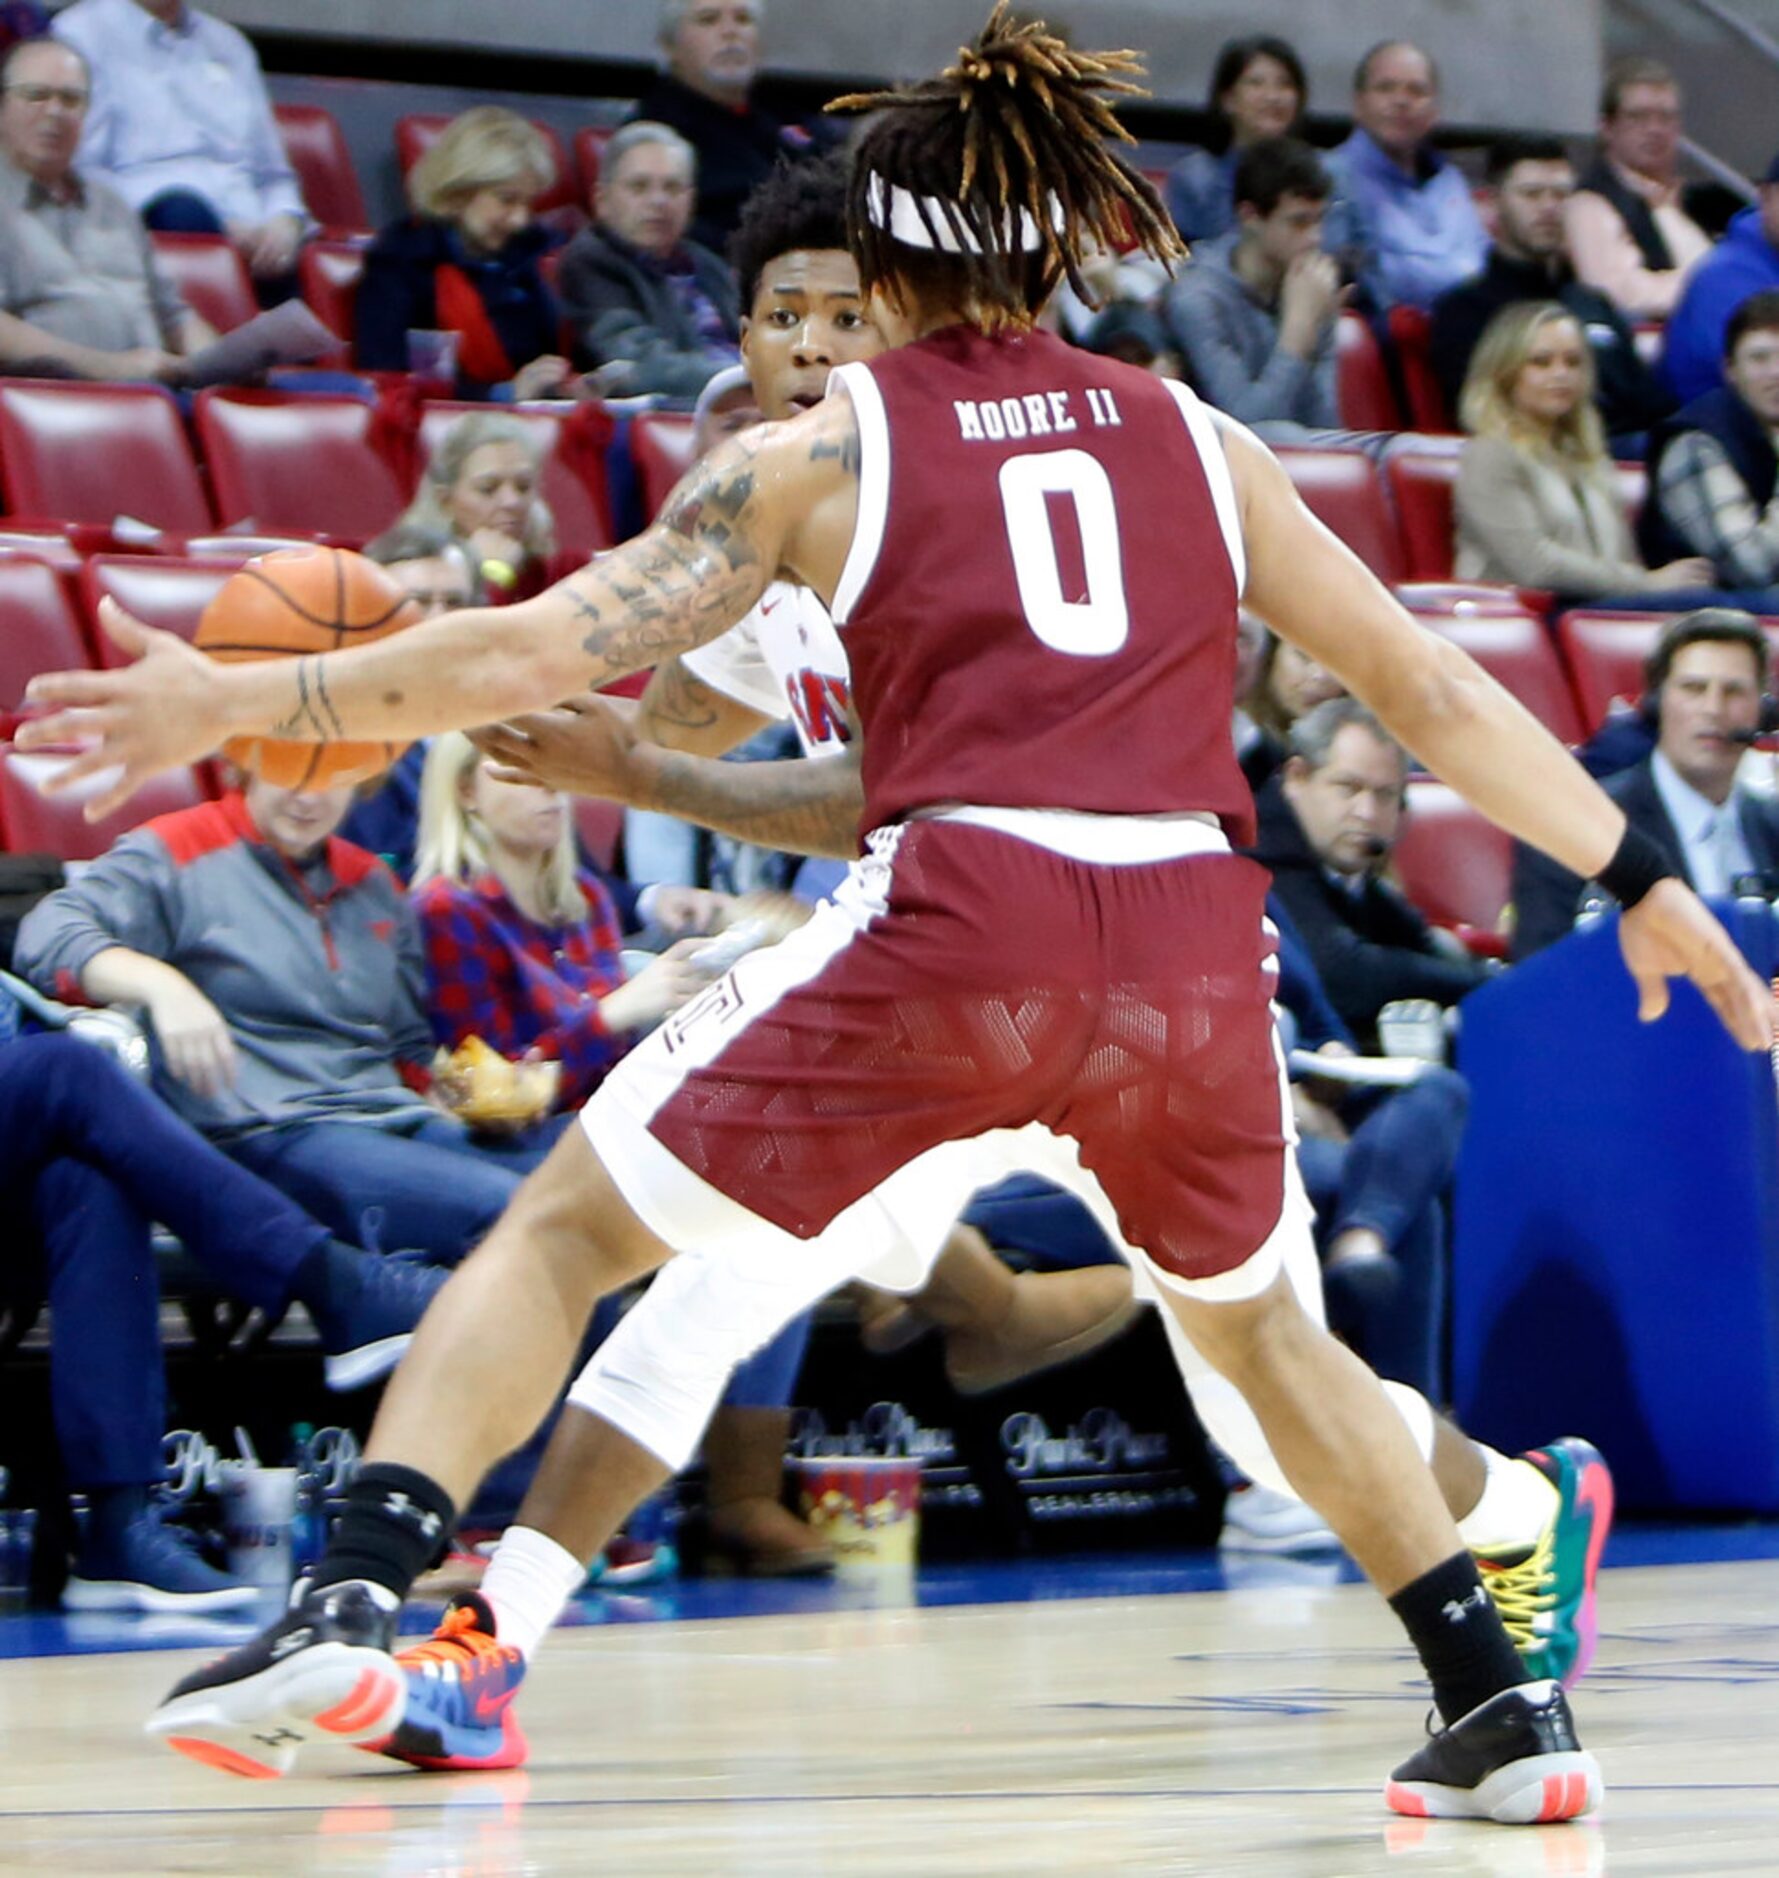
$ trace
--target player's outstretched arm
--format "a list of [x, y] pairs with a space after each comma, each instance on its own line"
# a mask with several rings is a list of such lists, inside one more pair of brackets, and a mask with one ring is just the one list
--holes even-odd
[[850, 408], [837, 399], [840, 411], [750, 432], [719, 447], [687, 478], [653, 528], [530, 602], [504, 609], [467, 609], [348, 652], [224, 666], [111, 608], [106, 629], [136, 660], [114, 671], [54, 673], [32, 681], [30, 700], [53, 710], [20, 730], [24, 748], [83, 741], [90, 746], [56, 778], [61, 789], [116, 767], [118, 778], [86, 807], [89, 817], [109, 813], [157, 771], [200, 759], [237, 734], [266, 734], [317, 743], [414, 737], [515, 714], [654, 665], [716, 635], [745, 615], [777, 571], [794, 524], [838, 490], [851, 501], [850, 467], [840, 449], [826, 446], [826, 429], [850, 424]]
[[[1624, 814], [1536, 719], [1459, 648], [1419, 627], [1376, 577], [1306, 509], [1277, 460], [1242, 427], [1220, 420], [1237, 489], [1248, 561], [1247, 606], [1341, 680], [1419, 760], [1499, 825], [1588, 880], [1610, 864], [1626, 831]], [[1773, 1002], [1714, 917], [1682, 882], [1662, 881], [1623, 920], [1625, 958], [1638, 983], [1641, 1013], [1648, 1021], [1667, 1008], [1666, 979], [1683, 975], [1698, 985], [1743, 1048], [1768, 1049], [1774, 1038]]]
[[736, 764], [658, 745], [638, 733], [642, 719], [605, 698], [589, 697], [470, 733], [479, 747], [500, 765], [497, 776], [667, 813], [737, 839], [790, 852], [851, 859], [856, 855], [863, 796], [856, 742], [840, 756]]

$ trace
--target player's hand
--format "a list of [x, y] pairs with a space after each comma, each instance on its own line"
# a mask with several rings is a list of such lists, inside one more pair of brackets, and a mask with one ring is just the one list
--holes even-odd
[[175, 974], [156, 990], [149, 1004], [149, 1014], [169, 1073], [203, 1099], [214, 1099], [235, 1086], [239, 1069], [230, 1029], [212, 1002], [190, 982]]
[[634, 703], [591, 694], [571, 700], [547, 712], [533, 713], [470, 732], [471, 740], [497, 766], [493, 772], [499, 780], [625, 803], [631, 802], [640, 778], [635, 759]]
[[1769, 1051], [1775, 1043], [1775, 1004], [1767, 988], [1747, 964], [1718, 920], [1683, 882], [1671, 878], [1658, 882], [1636, 906], [1622, 915], [1619, 929], [1622, 952], [1638, 988], [1640, 1021], [1653, 1023], [1669, 1006], [1669, 978], [1685, 977], [1701, 991], [1739, 1046], [1750, 1051]]
[[115, 778], [84, 805], [85, 819], [95, 822], [122, 806], [152, 775], [208, 757], [228, 735], [223, 669], [175, 634], [148, 627], [106, 597], [98, 608], [102, 626], [115, 644], [133, 657], [131, 665], [104, 671], [69, 671], [37, 675], [26, 688], [26, 703], [49, 711], [20, 725], [15, 742], [24, 750], [76, 744], [82, 753], [44, 783], [45, 794], [60, 794], [81, 782], [117, 770]]

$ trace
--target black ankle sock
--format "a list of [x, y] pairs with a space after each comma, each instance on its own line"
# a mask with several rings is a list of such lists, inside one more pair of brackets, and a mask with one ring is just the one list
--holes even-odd
[[313, 1581], [317, 1588], [351, 1579], [366, 1579], [389, 1590], [399, 1600], [405, 1598], [415, 1578], [442, 1555], [454, 1528], [456, 1511], [450, 1497], [426, 1475], [398, 1464], [372, 1463], [361, 1468], [347, 1490], [346, 1503]]
[[1526, 1682], [1526, 1672], [1480, 1579], [1476, 1564], [1468, 1552], [1460, 1552], [1399, 1591], [1388, 1601], [1404, 1625], [1430, 1679], [1437, 1708], [1448, 1726], [1504, 1689]]

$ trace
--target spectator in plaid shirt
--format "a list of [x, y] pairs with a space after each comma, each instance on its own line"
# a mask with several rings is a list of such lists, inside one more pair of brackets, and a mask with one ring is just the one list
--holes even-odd
[[1693, 400], [1652, 436], [1649, 464], [1651, 491], [1641, 528], [1646, 555], [1697, 554], [1711, 559], [1722, 588], [1742, 591], [1751, 611], [1770, 611], [1778, 597], [1770, 591], [1779, 581], [1779, 308], [1779, 290], [1752, 294], [1733, 313], [1725, 335], [1725, 385]]
[[[510, 1059], [532, 1054], [562, 1062], [558, 1107], [579, 1107], [640, 1031], [661, 1019], [710, 981], [690, 960], [702, 940], [682, 940], [634, 978], [623, 980], [617, 917], [610, 896], [595, 876], [577, 871], [567, 796], [538, 787], [501, 781], [467, 737], [455, 731], [433, 739], [422, 778], [419, 848], [413, 893], [424, 939], [432, 1021], [439, 1040], [453, 1047], [474, 1034]], [[832, 1569], [833, 1552], [823, 1539], [779, 1503], [791, 1396], [806, 1347], [811, 1319], [804, 1313], [735, 1370], [705, 1439], [709, 1487], [703, 1545], [738, 1569], [768, 1575], [803, 1575]]]
[[476, 1035], [509, 1060], [531, 1055], [561, 1061], [558, 1108], [579, 1108], [639, 1031], [664, 1017], [707, 982], [689, 960], [700, 941], [685, 939], [629, 982], [623, 977], [618, 913], [602, 882], [576, 866], [572, 823], [565, 795], [499, 780], [466, 736], [454, 732], [432, 740], [423, 775], [414, 898], [425, 945], [429, 1009], [436, 1037], [451, 1048]]

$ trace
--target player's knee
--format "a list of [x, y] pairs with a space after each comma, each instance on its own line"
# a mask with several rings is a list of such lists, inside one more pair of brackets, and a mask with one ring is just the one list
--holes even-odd
[[1168, 1299], [1194, 1345], [1216, 1370], [1240, 1387], [1246, 1379], [1272, 1373], [1291, 1361], [1305, 1339], [1325, 1334], [1304, 1307], [1288, 1278], [1283, 1273], [1264, 1291], [1252, 1298], [1214, 1303], [1169, 1292]]

